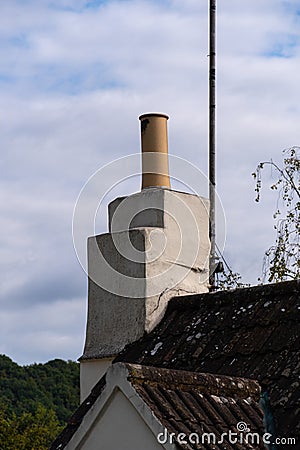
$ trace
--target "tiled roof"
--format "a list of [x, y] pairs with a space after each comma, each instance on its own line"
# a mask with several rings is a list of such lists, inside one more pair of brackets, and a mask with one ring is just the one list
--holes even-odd
[[[248, 444], [239, 440], [246, 435], [239, 432], [236, 425], [246, 423], [250, 433], [258, 433], [261, 437], [264, 433], [263, 418], [263, 412], [258, 405], [260, 394], [260, 386], [254, 381], [238, 378], [157, 368], [126, 364], [129, 374], [128, 379], [134, 387], [136, 391], [170, 433], [174, 433], [176, 439], [182, 432], [186, 436], [181, 438], [181, 444], [176, 444], [183, 449], [219, 449], [230, 450], [265, 449], [262, 438], [258, 444], [253, 445], [250, 439]], [[224, 443], [220, 443], [222, 434], [230, 431], [238, 433], [239, 443], [231, 443], [229, 438], [224, 437]], [[199, 444], [194, 438], [191, 445], [188, 439], [196, 434]], [[211, 436], [215, 436], [214, 442]]]
[[[299, 446], [300, 439], [299, 402], [299, 373], [300, 363], [299, 346], [300, 281], [295, 281], [273, 285], [261, 286], [211, 294], [195, 295], [175, 298], [170, 302], [165, 315], [160, 324], [148, 335], [127, 347], [114, 361], [123, 363], [128, 369], [128, 379], [139, 395], [168, 430], [175, 433], [217, 433], [234, 431], [238, 422], [246, 422], [252, 432], [263, 432], [262, 413], [257, 403], [259, 390], [257, 380], [263, 391], [269, 395], [271, 409], [266, 415], [274, 418], [278, 436], [296, 437]], [[79, 427], [83, 419], [105, 388], [105, 375], [97, 384], [90, 395], [71, 418], [67, 427], [52, 445], [51, 450], [62, 450]], [[251, 449], [244, 444], [231, 446], [221, 445], [181, 447], [185, 449], [191, 448], [224, 449]], [[254, 449], [264, 448], [255, 444]]]
[[[176, 443], [178, 448], [186, 450], [207, 449], [240, 450], [265, 449], [261, 439], [259, 444], [252, 445], [250, 439], [249, 444], [242, 440], [246, 434], [237, 428], [238, 424], [247, 424], [249, 432], [263, 436], [264, 432], [263, 419], [263, 413], [258, 404], [260, 396], [260, 388], [257, 382], [241, 378], [221, 376], [168, 369], [163, 369], [125, 363], [119, 363], [126, 368], [127, 379], [141, 399], [147, 404], [149, 408], [168, 433], [174, 433], [172, 444]], [[50, 450], [62, 450], [69, 442], [86, 415], [93, 406], [104, 390], [106, 385], [105, 375], [96, 385], [89, 396], [82, 404], [71, 418], [67, 426], [52, 445]], [[230, 443], [228, 432], [238, 433], [239, 443]], [[222, 444], [218, 444], [223, 433], [227, 433]], [[197, 436], [198, 441], [189, 442], [189, 438]], [[182, 432], [185, 436], [180, 438]]]
[[299, 351], [300, 343], [299, 335], [300, 321], [300, 281], [282, 283], [208, 294], [179, 297], [170, 302], [164, 318], [154, 330], [139, 341], [128, 346], [115, 360], [149, 366], [205, 373], [218, 374], [256, 379], [268, 393], [278, 436], [296, 437], [300, 443], [299, 398], [300, 385], [299, 381], [300, 357]]

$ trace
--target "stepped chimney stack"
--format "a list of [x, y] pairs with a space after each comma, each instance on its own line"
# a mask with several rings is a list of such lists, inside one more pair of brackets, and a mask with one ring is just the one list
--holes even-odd
[[142, 153], [142, 190], [126, 197], [117, 198], [108, 205], [109, 233], [88, 237], [88, 313], [84, 353], [80, 359], [81, 381], [81, 400], [84, 400], [116, 355], [128, 344], [137, 340], [154, 328], [162, 319], [170, 299], [175, 296], [208, 292], [208, 268], [210, 247], [208, 231], [209, 205], [207, 199], [196, 195], [171, 190], [168, 163], [168, 147], [167, 124], [168, 116], [164, 114], [151, 113], [140, 116]]

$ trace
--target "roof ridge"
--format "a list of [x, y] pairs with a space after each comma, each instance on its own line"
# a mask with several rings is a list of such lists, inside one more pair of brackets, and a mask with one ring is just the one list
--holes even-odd
[[216, 374], [196, 372], [154, 367], [128, 363], [115, 363], [121, 364], [127, 368], [128, 374], [128, 380], [133, 384], [141, 384], [143, 383], [164, 386], [170, 389], [176, 389], [187, 390], [193, 388], [193, 390], [197, 389], [200, 393], [225, 396], [228, 395], [241, 398], [247, 398], [251, 397], [257, 401], [259, 399], [261, 389], [259, 384], [256, 380], [239, 377], [235, 377]]
[[300, 287], [300, 279], [275, 283], [274, 283], [257, 285], [248, 287], [244, 287], [227, 290], [197, 294], [182, 295], [174, 297], [169, 301], [166, 311], [166, 314], [171, 312], [175, 309], [177, 310], [182, 308], [186, 309], [188, 305], [192, 309], [199, 307], [199, 302], [209, 302], [212, 300], [219, 300], [222, 304], [226, 302], [229, 296], [232, 303], [232, 296], [237, 297], [242, 292], [245, 299], [245, 293], [251, 295], [253, 292], [257, 294], [260, 293], [263, 297], [274, 296], [274, 289], [277, 294], [290, 292], [291, 293], [298, 292]]

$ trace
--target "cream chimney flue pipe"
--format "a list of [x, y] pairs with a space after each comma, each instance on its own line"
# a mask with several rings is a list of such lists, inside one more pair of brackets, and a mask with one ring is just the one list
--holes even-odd
[[171, 188], [170, 184], [168, 158], [168, 143], [167, 124], [168, 116], [164, 114], [154, 113], [140, 115], [139, 119], [141, 122], [141, 134], [142, 156], [142, 189], [150, 187], [160, 187]]

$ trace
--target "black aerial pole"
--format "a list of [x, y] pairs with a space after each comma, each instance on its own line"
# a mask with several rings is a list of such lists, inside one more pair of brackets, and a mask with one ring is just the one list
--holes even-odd
[[216, 178], [216, 99], [216, 0], [209, 0], [209, 189], [210, 211], [210, 236], [211, 246], [209, 270], [210, 270], [210, 280], [211, 290], [215, 290], [215, 277], [216, 255], [216, 227], [215, 200]]

